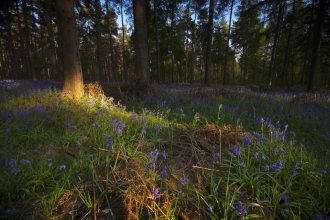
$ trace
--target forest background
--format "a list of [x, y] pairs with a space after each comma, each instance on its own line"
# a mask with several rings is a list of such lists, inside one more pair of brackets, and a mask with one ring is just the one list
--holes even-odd
[[[151, 82], [166, 83], [247, 84], [293, 86], [306, 86], [309, 91], [315, 86], [327, 86], [329, 82], [329, 44], [330, 28], [329, 4], [325, 1], [287, 0], [262, 1], [252, 0], [225, 0], [221, 1], [191, 0], [145, 1], [150, 76]], [[10, 78], [23, 79], [48, 79], [63, 80], [63, 51], [58, 45], [58, 29], [54, 1], [50, 0], [9, 0], [0, 3], [0, 79]], [[135, 64], [139, 61], [135, 61], [133, 1], [119, 0], [102, 1], [96, 0], [75, 0], [76, 23], [78, 28], [79, 46], [82, 70], [84, 80], [113, 81], [134, 81]]]

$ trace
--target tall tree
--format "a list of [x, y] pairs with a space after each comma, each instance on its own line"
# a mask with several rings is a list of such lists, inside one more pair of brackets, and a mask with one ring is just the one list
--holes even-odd
[[99, 77], [101, 81], [104, 81], [105, 78], [103, 68], [103, 54], [102, 49], [101, 30], [100, 22], [101, 12], [101, 7], [100, 2], [99, 0], [95, 0], [94, 4], [95, 12], [95, 26], [96, 32], [97, 50], [97, 57], [98, 67]]
[[319, 2], [318, 6], [316, 10], [316, 14], [317, 16], [315, 20], [315, 27], [313, 39], [312, 52], [310, 68], [308, 85], [307, 87], [307, 91], [309, 91], [313, 90], [314, 86], [314, 81], [315, 75], [318, 70], [318, 68], [319, 62], [321, 41], [323, 32], [323, 26], [325, 19], [327, 6], [326, 8], [326, 0], [319, 0]]
[[277, 50], [277, 48], [280, 32], [280, 26], [282, 18], [283, 8], [283, 0], [279, 0], [278, 12], [277, 15], [275, 31], [274, 41], [273, 43], [271, 57], [269, 69], [269, 73], [268, 86], [272, 86], [273, 82], [275, 67], [275, 62]]
[[62, 91], [60, 98], [64, 99], [68, 98], [72, 98], [78, 100], [82, 98], [84, 94], [83, 78], [82, 73], [81, 63], [79, 51], [79, 46], [77, 28], [75, 15], [74, 10], [74, 0], [55, 0], [55, 4], [57, 16], [58, 27], [59, 43], [62, 54], [64, 75], [64, 83]]
[[108, 3], [109, 5], [109, 0], [106, 0], [106, 11], [108, 34], [108, 46], [109, 50], [108, 57], [108, 66], [109, 78], [111, 74], [110, 73], [112, 68], [113, 73], [113, 77], [112, 77], [114, 81], [117, 81], [117, 71], [115, 66], [114, 55], [113, 43], [112, 32], [112, 22], [111, 22], [113, 18], [112, 18], [113, 16], [110, 17], [110, 13], [112, 14], [114, 13], [113, 9], [109, 9]]
[[205, 85], [208, 86], [210, 85], [210, 81], [211, 63], [211, 49], [212, 45], [213, 29], [213, 25], [214, 7], [214, 0], [210, 0], [209, 7], [209, 17], [208, 21], [207, 38], [207, 42], [206, 57], [205, 76]]
[[133, 0], [134, 25], [135, 37], [135, 52], [136, 68], [135, 72], [136, 76], [136, 89], [145, 93], [149, 93], [150, 87], [149, 59], [148, 54], [147, 30], [147, 26], [145, 8], [145, 0]]
[[231, 0], [230, 12], [229, 25], [227, 37], [227, 43], [225, 53], [224, 69], [223, 74], [223, 84], [226, 84], [227, 68], [227, 63], [229, 47], [230, 34], [231, 28], [232, 12], [233, 12], [234, 0]]
[[60, 74], [58, 68], [56, 54], [56, 50], [54, 37], [52, 21], [51, 5], [51, 1], [50, 0], [46, 0], [42, 3], [44, 4], [46, 21], [47, 28], [48, 34], [48, 39], [50, 48], [51, 66], [52, 77], [57, 80], [60, 80]]
[[31, 42], [30, 37], [30, 32], [28, 20], [27, 5], [26, 0], [22, 0], [22, 4], [24, 23], [25, 41], [27, 64], [27, 68], [31, 78], [34, 80], [38, 79], [37, 78], [34, 66], [34, 62], [32, 52]]
[[159, 85], [161, 83], [160, 72], [160, 60], [159, 43], [159, 38], [158, 21], [158, 17], [157, 0], [153, 0], [154, 6], [154, 16], [155, 28], [156, 36], [155, 34], [156, 48], [157, 64], [157, 79]]

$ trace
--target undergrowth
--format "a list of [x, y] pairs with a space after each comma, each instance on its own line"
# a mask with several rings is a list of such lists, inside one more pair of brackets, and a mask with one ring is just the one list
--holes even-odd
[[211, 88], [175, 86], [154, 87], [153, 93], [148, 97], [123, 94], [123, 90], [117, 90], [118, 85], [104, 85], [104, 91], [114, 91], [113, 96], [90, 94], [79, 102], [58, 100], [61, 84], [47, 81], [37, 83], [28, 81], [1, 81], [0, 98], [0, 163], [2, 168], [0, 172], [0, 219], [201, 219], [330, 219], [329, 133], [327, 129], [330, 123], [329, 115], [324, 114], [330, 107], [329, 96], [315, 95], [313, 101], [297, 100], [298, 94], [292, 93], [266, 94], [252, 91], [244, 87], [231, 87]]

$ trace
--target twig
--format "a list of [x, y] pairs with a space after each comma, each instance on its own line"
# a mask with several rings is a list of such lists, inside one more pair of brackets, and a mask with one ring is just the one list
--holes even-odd
[[212, 171], [220, 172], [220, 170], [219, 170], [208, 168], [196, 166], [193, 165], [192, 168], [201, 169]]

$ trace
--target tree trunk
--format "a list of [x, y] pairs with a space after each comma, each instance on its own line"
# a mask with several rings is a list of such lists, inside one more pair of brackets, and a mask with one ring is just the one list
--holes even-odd
[[289, 57], [291, 46], [291, 42], [292, 36], [293, 26], [295, 19], [295, 0], [293, 0], [292, 11], [292, 15], [291, 13], [292, 19], [289, 29], [288, 38], [286, 46], [284, 61], [283, 69], [282, 74], [282, 85], [284, 86], [286, 84], [286, 80], [288, 64]]
[[276, 53], [278, 41], [280, 29], [280, 25], [282, 16], [282, 10], [283, 0], [280, 0], [280, 3], [278, 12], [276, 25], [275, 32], [274, 41], [272, 49], [270, 65], [269, 70], [269, 75], [268, 86], [272, 86], [274, 75], [275, 63]]
[[228, 57], [229, 45], [230, 35], [231, 27], [232, 13], [234, 4], [234, 0], [231, 1], [230, 15], [229, 22], [229, 26], [227, 36], [227, 40], [225, 52], [225, 58], [224, 67], [223, 82], [224, 86], [226, 84], [227, 68]]
[[120, 6], [121, 8], [121, 15], [122, 31], [122, 66], [124, 77], [125, 82], [127, 79], [127, 74], [125, 58], [125, 31], [124, 27], [123, 10], [123, 0], [121, 0]]
[[319, 3], [316, 13], [317, 16], [315, 22], [315, 29], [314, 33], [313, 40], [312, 54], [310, 67], [309, 80], [307, 88], [307, 92], [313, 90], [314, 86], [314, 80], [316, 73], [318, 70], [319, 60], [320, 54], [320, 49], [323, 31], [323, 25], [325, 20], [326, 14], [326, 0], [320, 0]]
[[174, 16], [175, 4], [174, 0], [172, 0], [172, 2], [171, 9], [172, 7], [171, 14], [171, 63], [172, 67], [171, 72], [171, 82], [174, 83], [174, 58], [175, 60], [174, 55]]
[[112, 29], [110, 19], [108, 4], [108, 0], [106, 0], [107, 19], [108, 23], [108, 38], [109, 50], [110, 52], [108, 57], [109, 59], [108, 66], [109, 76], [111, 75], [110, 72], [111, 67], [113, 71], [113, 80], [116, 81], [117, 81], [117, 73], [115, 65], [114, 56], [113, 44], [112, 33]]
[[210, 0], [209, 11], [208, 29], [207, 36], [207, 43], [206, 56], [205, 75], [205, 84], [206, 86], [210, 86], [210, 79], [211, 61], [212, 63], [211, 56], [212, 39], [213, 33], [213, 25], [214, 7], [214, 0]]
[[25, 41], [26, 54], [27, 66], [27, 71], [28, 71], [30, 76], [33, 80], [37, 80], [36, 73], [34, 67], [34, 63], [32, 54], [31, 41], [30, 36], [30, 32], [27, 18], [28, 18], [26, 7], [26, 0], [22, 0], [22, 4], [24, 23]]
[[154, 18], [156, 34], [156, 40], [155, 38], [156, 43], [156, 47], [157, 61], [157, 74], [158, 84], [162, 83], [161, 82], [160, 71], [160, 59], [159, 44], [158, 21], [157, 4], [157, 0], [152, 1], [154, 2]]
[[136, 68], [135, 72], [136, 76], [136, 89], [144, 93], [148, 94], [150, 89], [150, 81], [149, 64], [148, 49], [147, 26], [145, 8], [145, 0], [133, 0], [134, 23], [135, 37], [135, 50]]
[[50, 47], [50, 51], [51, 67], [52, 76], [55, 80], [59, 80], [61, 79], [60, 74], [58, 69], [57, 60], [56, 49], [55, 45], [53, 29], [52, 22], [52, 16], [50, 8], [50, 4], [51, 4], [50, 0], [45, 0], [44, 4], [45, 10], [45, 14], [47, 26], [48, 35], [48, 39]]
[[21, 68], [18, 69], [20, 77], [25, 76], [25, 78], [28, 74], [26, 72], [26, 58], [25, 49], [24, 38], [24, 34], [22, 30], [21, 17], [20, 11], [19, 9], [18, 2], [16, 2], [16, 6], [17, 22], [20, 39], [21, 47], [20, 46], [21, 50]]
[[102, 48], [101, 31], [100, 22], [101, 6], [99, 0], [95, 0], [94, 9], [95, 7], [95, 22], [97, 46], [97, 59], [98, 65], [99, 77], [100, 81], [104, 81], [105, 76], [104, 78], [103, 63], [103, 57]]
[[190, 6], [188, 3], [187, 7], [186, 16], [186, 44], [185, 42], [186, 49], [185, 60], [186, 58], [185, 63], [185, 83], [188, 83], [188, 62], [189, 48], [189, 44], [188, 40], [189, 36], [188, 30], [189, 32], [189, 18], [190, 10]]
[[72, 98], [78, 100], [82, 98], [84, 94], [83, 76], [82, 75], [81, 62], [79, 52], [79, 46], [78, 37], [75, 14], [74, 13], [74, 0], [55, 0], [55, 5], [57, 14], [58, 30], [59, 40], [59, 44], [61, 48], [63, 61], [64, 79], [64, 83], [62, 91], [60, 98], [64, 99], [68, 98]]
[[18, 66], [16, 52], [14, 46], [11, 32], [12, 32], [11, 28], [10, 15], [9, 10], [10, 10], [9, 6], [7, 2], [5, 2], [5, 18], [6, 22], [7, 38], [7, 49], [9, 54], [10, 60], [10, 69], [12, 74], [8, 75], [14, 78], [19, 78], [19, 75]]

